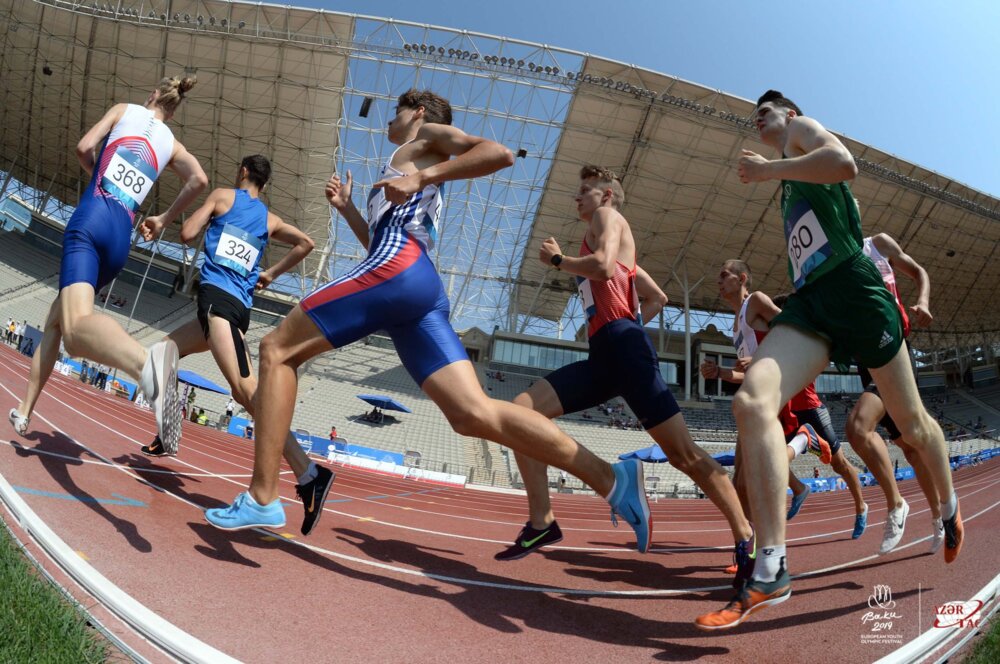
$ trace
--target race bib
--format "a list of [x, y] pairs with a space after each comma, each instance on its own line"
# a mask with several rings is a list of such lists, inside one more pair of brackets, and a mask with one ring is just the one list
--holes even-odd
[[214, 263], [232, 269], [245, 278], [249, 276], [257, 264], [262, 244], [259, 238], [231, 224], [226, 224], [219, 238], [214, 257]]
[[123, 146], [118, 148], [113, 155], [102, 177], [101, 188], [112, 195], [132, 210], [136, 211], [152, 188], [157, 176], [156, 170], [151, 166], [143, 161], [140, 157]]
[[806, 283], [807, 276], [832, 255], [832, 249], [819, 220], [807, 201], [802, 200], [792, 210], [785, 223], [787, 250], [792, 270], [792, 281], [797, 290]]
[[581, 303], [588, 319], [596, 315], [596, 308], [589, 278], [576, 277], [579, 295], [581, 299]]

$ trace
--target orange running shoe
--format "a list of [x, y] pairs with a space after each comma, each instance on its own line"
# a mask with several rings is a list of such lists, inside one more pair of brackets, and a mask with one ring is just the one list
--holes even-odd
[[830, 464], [832, 459], [832, 453], [830, 445], [825, 439], [820, 436], [810, 424], [804, 424], [798, 429], [797, 434], [804, 434], [808, 437], [807, 451], [817, 456], [822, 464]]
[[695, 625], [701, 631], [714, 631], [734, 628], [745, 620], [753, 613], [761, 609], [784, 602], [791, 595], [790, 578], [786, 570], [782, 559], [781, 567], [775, 581], [765, 582], [754, 579], [750, 579], [737, 594], [723, 609], [705, 614], [696, 618]]
[[950, 519], [944, 519], [943, 522], [945, 534], [945, 542], [944, 555], [946, 563], [952, 563], [958, 556], [960, 552], [964, 538], [964, 530], [960, 513], [960, 509], [956, 499], [956, 510], [954, 516]]
[[734, 575], [736, 574], [738, 570], [738, 565], [737, 567], [736, 563], [725, 568], [725, 573], [730, 575]]

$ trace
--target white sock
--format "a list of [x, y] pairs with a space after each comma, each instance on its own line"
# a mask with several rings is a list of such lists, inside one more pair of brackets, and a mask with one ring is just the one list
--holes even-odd
[[758, 553], [755, 564], [753, 575], [753, 579], [765, 582], [771, 582], [776, 579], [785, 556], [786, 550], [785, 544], [780, 546], [762, 547], [758, 547]]
[[948, 501], [941, 504], [941, 509], [942, 519], [947, 520], [953, 518], [957, 510], [957, 494], [953, 491]]
[[805, 451], [808, 445], [808, 437], [804, 434], [797, 434], [792, 441], [787, 444], [788, 447], [792, 449], [796, 456], [802, 455]]
[[317, 467], [314, 462], [310, 462], [308, 467], [304, 473], [298, 477], [298, 485], [304, 485], [314, 479], [317, 475]]

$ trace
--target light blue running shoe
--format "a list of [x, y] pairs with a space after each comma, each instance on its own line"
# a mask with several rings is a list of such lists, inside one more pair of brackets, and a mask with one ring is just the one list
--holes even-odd
[[791, 520], [798, 514], [803, 504], [812, 491], [808, 485], [804, 485], [805, 489], [800, 495], [793, 495], [791, 503], [786, 516], [786, 520]]
[[612, 509], [611, 516], [613, 524], [617, 526], [616, 514], [624, 519], [635, 531], [637, 538], [637, 548], [640, 553], [646, 553], [650, 545], [653, 529], [653, 520], [646, 497], [642, 462], [635, 459], [615, 463], [611, 466], [615, 474], [616, 482], [611, 494], [606, 498]]
[[863, 512], [857, 515], [856, 516], [854, 527], [852, 534], [852, 539], [859, 539], [865, 531], [867, 525], [868, 509], [867, 503], [865, 504]]
[[231, 506], [209, 509], [205, 511], [205, 516], [208, 522], [219, 529], [228, 530], [238, 530], [259, 527], [266, 527], [279, 528], [285, 526], [285, 514], [280, 499], [276, 500], [269, 504], [261, 506], [254, 501], [246, 491], [238, 495]]

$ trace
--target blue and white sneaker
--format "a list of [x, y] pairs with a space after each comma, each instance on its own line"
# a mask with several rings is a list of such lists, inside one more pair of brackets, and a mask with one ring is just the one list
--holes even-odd
[[854, 527], [852, 534], [852, 539], [859, 539], [865, 531], [867, 524], [868, 511], [869, 511], [867, 504], [865, 504], [863, 512], [857, 515], [856, 516]]
[[205, 511], [205, 518], [211, 525], [224, 530], [238, 530], [261, 527], [281, 528], [286, 524], [284, 509], [281, 504], [280, 498], [266, 505], [259, 505], [246, 491], [238, 495], [231, 506], [209, 509]]
[[798, 514], [803, 504], [812, 491], [808, 485], [804, 485], [805, 489], [802, 493], [797, 495], [793, 494], [791, 503], [786, 516], [786, 520], [791, 520]]
[[612, 493], [606, 498], [612, 509], [611, 516], [613, 524], [617, 527], [616, 514], [624, 519], [635, 531], [637, 538], [637, 548], [640, 553], [646, 553], [650, 545], [653, 529], [653, 520], [646, 497], [642, 461], [633, 459], [620, 462], [612, 465], [616, 480]]

